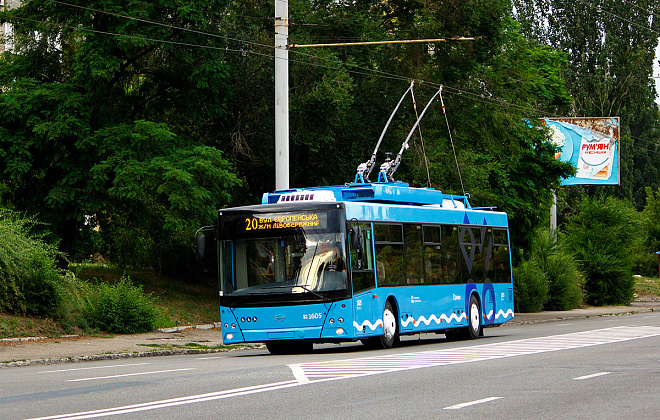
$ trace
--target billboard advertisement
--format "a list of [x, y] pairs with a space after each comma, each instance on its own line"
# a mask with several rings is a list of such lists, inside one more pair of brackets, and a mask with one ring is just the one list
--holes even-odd
[[576, 170], [576, 175], [562, 181], [562, 185], [620, 185], [620, 149], [619, 140], [620, 126], [619, 117], [604, 117], [596, 118], [580, 117], [578, 118], [546, 118], [542, 120], [551, 131], [553, 144], [557, 145], [560, 149], [556, 156], [559, 160], [572, 163]]

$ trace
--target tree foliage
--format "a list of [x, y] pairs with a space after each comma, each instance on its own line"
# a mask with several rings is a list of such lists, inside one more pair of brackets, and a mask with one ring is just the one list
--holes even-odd
[[635, 282], [632, 273], [634, 260], [632, 251], [641, 239], [640, 233], [641, 217], [629, 203], [610, 197], [605, 199], [585, 198], [581, 205], [580, 212], [566, 230], [566, 237], [581, 269], [585, 276], [586, 302], [593, 305], [628, 304], [632, 300]]
[[225, 115], [227, 66], [218, 41], [185, 29], [192, 26], [199, 31], [210, 31], [219, 21], [208, 18], [220, 12], [222, 5], [218, 1], [181, 4], [165, 0], [154, 3], [139, 1], [93, 1], [64, 3], [55, 1], [27, 0], [18, 8], [3, 12], [3, 18], [14, 25], [14, 50], [5, 52], [0, 61], [0, 162], [5, 200], [51, 224], [62, 239], [62, 249], [68, 253], [74, 251], [77, 234], [90, 219], [100, 226], [112, 225], [108, 233], [134, 230], [143, 232], [155, 246], [147, 250], [158, 257], [163, 247], [190, 242], [194, 227], [212, 222], [214, 210], [230, 201], [232, 191], [239, 183], [231, 165], [213, 145], [216, 121]]

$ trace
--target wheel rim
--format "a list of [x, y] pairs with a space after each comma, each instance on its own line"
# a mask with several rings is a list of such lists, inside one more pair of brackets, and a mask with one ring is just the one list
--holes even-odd
[[387, 340], [389, 340], [393, 338], [396, 332], [396, 320], [394, 315], [390, 309], [386, 308], [383, 315], [384, 335]]
[[479, 309], [477, 304], [476, 303], [472, 303], [470, 311], [470, 323], [473, 331], [478, 331], [479, 329], [480, 322], [479, 317]]

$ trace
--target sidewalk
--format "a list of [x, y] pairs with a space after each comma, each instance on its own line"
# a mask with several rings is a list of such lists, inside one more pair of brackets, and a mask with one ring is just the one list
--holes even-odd
[[[159, 355], [216, 353], [230, 350], [222, 345], [222, 331], [214, 325], [156, 331], [144, 334], [128, 335], [118, 335], [103, 337], [71, 337], [0, 340], [0, 367], [9, 367], [42, 364], [52, 364], [87, 361], [142, 357]], [[518, 325], [602, 316], [613, 316], [644, 312], [660, 311], [660, 301], [635, 301], [629, 306], [590, 307], [568, 311], [533, 313], [519, 313], [506, 325]], [[245, 345], [238, 348], [259, 347], [259, 345]]]

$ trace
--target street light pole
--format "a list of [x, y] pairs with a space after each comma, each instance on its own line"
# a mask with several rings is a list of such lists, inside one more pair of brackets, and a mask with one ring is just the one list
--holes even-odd
[[289, 189], [289, 79], [288, 42], [288, 0], [275, 0], [275, 169], [275, 190]]

